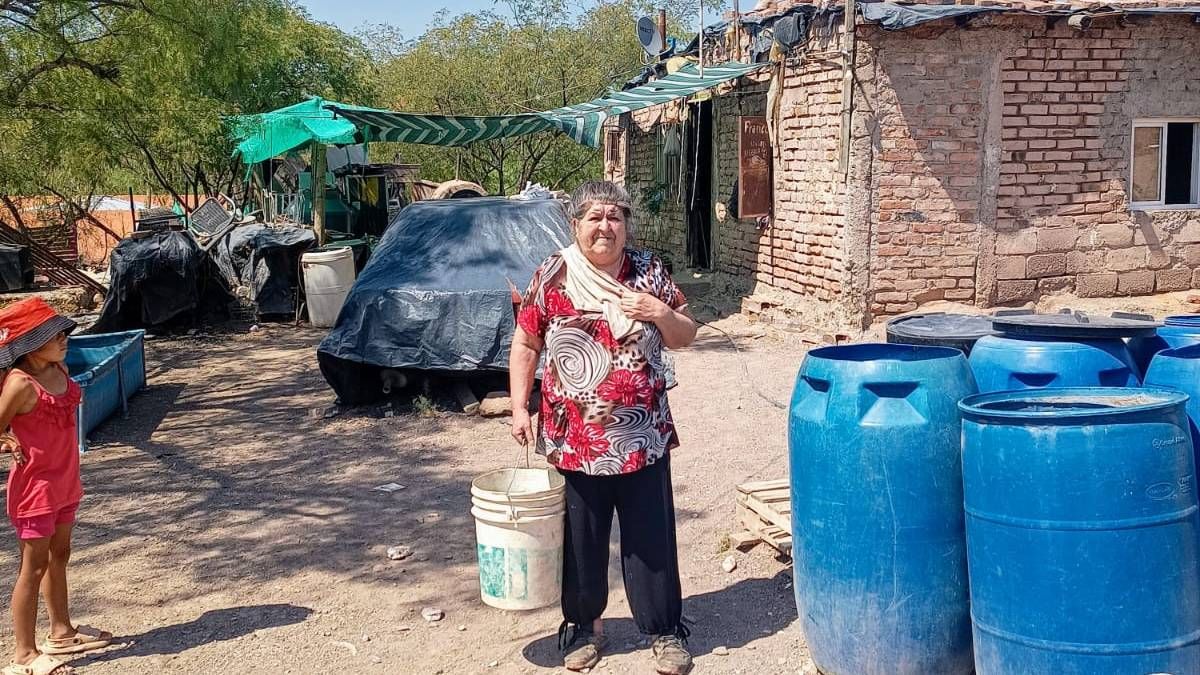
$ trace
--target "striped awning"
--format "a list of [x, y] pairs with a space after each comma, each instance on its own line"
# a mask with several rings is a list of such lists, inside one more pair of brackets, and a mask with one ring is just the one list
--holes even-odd
[[605, 96], [588, 102], [537, 113], [494, 116], [450, 116], [409, 113], [328, 103], [326, 108], [349, 120], [367, 133], [369, 140], [450, 146], [460, 146], [482, 141], [525, 135], [545, 131], [560, 131], [579, 143], [593, 147], [600, 147], [603, 123], [610, 117], [687, 97], [770, 65], [731, 63], [705, 67], [702, 77], [696, 64], [689, 64], [662, 78], [625, 91], [613, 91]]

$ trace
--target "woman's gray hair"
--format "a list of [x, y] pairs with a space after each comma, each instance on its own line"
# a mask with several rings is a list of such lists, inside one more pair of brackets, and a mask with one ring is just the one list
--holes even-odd
[[596, 203], [615, 205], [621, 209], [628, 226], [632, 213], [632, 201], [627, 191], [622, 187], [610, 181], [590, 181], [580, 184], [572, 194], [571, 207], [571, 218], [580, 219]]

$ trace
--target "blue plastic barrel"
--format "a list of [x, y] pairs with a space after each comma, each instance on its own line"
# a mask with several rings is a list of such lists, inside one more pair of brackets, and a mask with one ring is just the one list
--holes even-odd
[[[1194, 446], [1200, 454], [1200, 396], [1200, 344], [1187, 347], [1162, 351], [1153, 357], [1146, 374], [1146, 384], [1173, 388], [1188, 394], [1189, 398], [1186, 408], [1190, 421]], [[1196, 463], [1200, 467], [1200, 459]]]
[[1036, 337], [985, 336], [978, 341], [971, 353], [970, 364], [981, 392], [988, 392], [1049, 387], [1106, 386], [1139, 386], [1138, 374], [1124, 341], [1117, 337], [1092, 339]]
[[963, 475], [976, 665], [978, 675], [1041, 673], [1061, 675], [1195, 674], [1200, 672], [1200, 564], [1197, 535], [1200, 529], [1191, 439], [1184, 411], [1186, 394], [1169, 389], [1067, 388], [981, 394], [963, 400]]
[[1167, 316], [1153, 337], [1130, 338], [1128, 345], [1134, 359], [1141, 372], [1145, 373], [1155, 354], [1168, 349], [1177, 349], [1200, 344], [1200, 314]]
[[795, 593], [799, 616], [816, 667], [828, 675], [970, 674], [972, 659], [962, 504], [958, 400], [977, 391], [966, 359], [958, 349], [889, 344], [864, 344], [814, 349], [804, 359], [793, 392], [789, 428]]

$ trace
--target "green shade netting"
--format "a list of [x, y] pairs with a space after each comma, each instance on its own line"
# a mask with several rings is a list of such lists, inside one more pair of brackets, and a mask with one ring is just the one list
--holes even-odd
[[341, 145], [354, 143], [357, 129], [354, 123], [344, 118], [335, 118], [334, 112], [323, 107], [327, 104], [341, 107], [345, 104], [326, 101], [319, 97], [312, 97], [306, 101], [265, 113], [232, 117], [232, 137], [237, 143], [235, 155], [240, 155], [245, 164], [253, 164], [273, 158], [313, 142], [329, 145]]
[[546, 111], [511, 115], [479, 116], [451, 116], [402, 112], [329, 103], [325, 105], [370, 134], [371, 140], [449, 146], [462, 146], [481, 141], [519, 136], [546, 131], [560, 131], [582, 145], [600, 147], [604, 123], [611, 117], [691, 96], [720, 84], [768, 67], [769, 63], [746, 64], [730, 62], [704, 68], [703, 75], [696, 64], [687, 64], [677, 71], [638, 87], [623, 91], [613, 91], [602, 97], [588, 102]]

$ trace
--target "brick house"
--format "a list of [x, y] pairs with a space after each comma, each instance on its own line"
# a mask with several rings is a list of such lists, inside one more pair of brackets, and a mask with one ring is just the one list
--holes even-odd
[[[742, 285], [746, 292], [779, 295], [808, 323], [828, 330], [855, 331], [882, 317], [909, 312], [930, 301], [949, 300], [984, 307], [1022, 304], [1054, 292], [1093, 297], [1146, 294], [1200, 288], [1200, 6], [1165, 2], [1061, 3], [980, 1], [961, 5], [860, 4], [853, 41], [845, 40], [842, 7], [773, 0], [744, 15], [743, 29], [710, 37], [712, 60], [764, 50], [764, 35], [800, 34], [791, 47], [774, 46], [776, 64], [713, 93], [711, 97], [624, 115], [605, 147], [609, 177], [624, 181], [637, 203], [638, 238], [676, 263], [707, 268]], [[729, 209], [738, 167], [737, 117], [765, 113], [772, 124], [773, 213], [766, 219], [738, 219]], [[843, 67], [852, 41], [852, 73]]]

